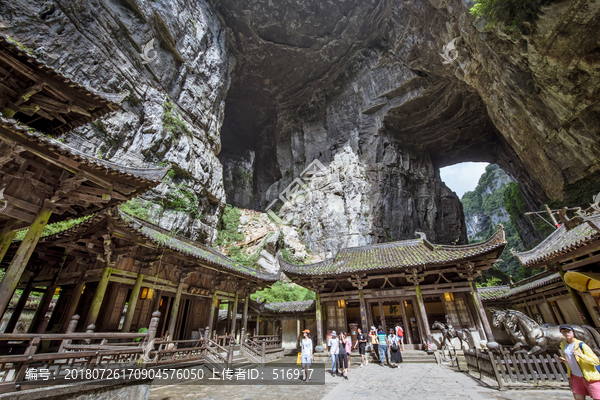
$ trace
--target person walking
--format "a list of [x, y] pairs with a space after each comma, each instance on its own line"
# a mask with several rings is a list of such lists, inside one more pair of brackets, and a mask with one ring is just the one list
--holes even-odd
[[310, 330], [307, 329], [302, 332], [303, 334], [303, 338], [301, 342], [301, 350], [302, 348], [301, 357], [301, 366], [304, 373], [304, 377], [303, 381], [306, 383], [310, 378], [308, 371], [312, 363], [313, 359], [313, 345], [312, 340], [310, 337]]
[[401, 350], [404, 351], [405, 351], [404, 340], [404, 333], [402, 328], [398, 322], [396, 325], [396, 333], [398, 337], [401, 344]]
[[388, 350], [388, 345], [387, 338], [382, 326], [380, 325], [378, 328], [377, 334], [378, 344], [380, 356], [381, 366], [384, 366], [383, 359], [385, 354], [386, 363], [387, 365], [391, 364], [389, 363]]
[[367, 340], [366, 336], [362, 333], [362, 329], [358, 327], [357, 341], [354, 346], [354, 349], [358, 347], [360, 356], [361, 356], [361, 363], [360, 367], [367, 366], [368, 364], [368, 359], [366, 358], [365, 351]]
[[346, 342], [346, 351], [348, 358], [348, 366], [347, 370], [348, 372], [350, 371], [351, 361], [351, 354], [352, 342], [352, 338], [345, 333], [344, 334], [347, 339]]
[[332, 331], [331, 336], [331, 337], [328, 342], [328, 346], [330, 350], [330, 354], [332, 362], [332, 376], [336, 376], [336, 362], [338, 357], [340, 346], [340, 342], [338, 338], [337, 337], [336, 331]]
[[559, 357], [558, 360], [567, 365], [567, 372], [570, 379], [570, 386], [575, 400], [585, 400], [587, 394], [593, 399], [600, 399], [600, 374], [595, 367], [600, 366], [600, 361], [596, 355], [587, 344], [575, 338], [572, 325], [564, 324], [559, 327], [560, 332], [566, 338], [560, 345], [564, 357]]
[[348, 380], [348, 375], [347, 377], [348, 369], [348, 361], [347, 344], [351, 339], [347, 338], [346, 334], [343, 331], [340, 335], [339, 341], [340, 343], [339, 348], [338, 361], [339, 369], [345, 379]]
[[379, 354], [377, 332], [376, 327], [372, 326], [368, 336], [371, 340], [372, 345], [376, 360], [379, 360]]
[[390, 357], [393, 368], [397, 367], [402, 362], [402, 358], [399, 345], [400, 341], [394, 329], [390, 327], [389, 332], [388, 337], [387, 337], [390, 348]]

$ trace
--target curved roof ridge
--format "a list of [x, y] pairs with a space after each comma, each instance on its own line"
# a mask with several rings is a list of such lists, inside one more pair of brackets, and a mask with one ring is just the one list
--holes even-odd
[[494, 233], [487, 239], [481, 242], [471, 244], [463, 245], [433, 245], [434, 250], [452, 250], [456, 251], [458, 250], [473, 249], [483, 247], [487, 247], [487, 245], [497, 245], [502, 243], [506, 243], [505, 234], [504, 228], [502, 224], [498, 224]]
[[[170, 240], [179, 241], [190, 248], [183, 248], [175, 242], [164, 240], [163, 245], [177, 252], [191, 256], [219, 266], [227, 270], [240, 273], [247, 276], [251, 276], [266, 281], [275, 281], [279, 280], [279, 274], [257, 271], [245, 266], [221, 253], [209, 247], [194, 241], [183, 236], [169, 231], [157, 225], [141, 219], [118, 209], [118, 213], [124, 222], [137, 232], [155, 243], [159, 243], [159, 239], [152, 236], [152, 231], [167, 236]], [[143, 229], [150, 230], [144, 233]]]

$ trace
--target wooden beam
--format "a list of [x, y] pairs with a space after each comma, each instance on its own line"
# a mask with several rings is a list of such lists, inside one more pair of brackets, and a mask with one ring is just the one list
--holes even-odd
[[0, 314], [3, 314], [10, 301], [15, 288], [18, 284], [22, 274], [25, 269], [28, 262], [51, 215], [50, 209], [43, 209], [38, 215], [30, 227], [13, 258], [0, 284]]

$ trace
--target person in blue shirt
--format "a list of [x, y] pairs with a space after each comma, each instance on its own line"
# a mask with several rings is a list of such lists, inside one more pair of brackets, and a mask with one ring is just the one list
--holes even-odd
[[332, 331], [331, 333], [331, 337], [328, 342], [328, 346], [330, 350], [330, 354], [332, 362], [332, 376], [336, 376], [336, 362], [338, 357], [340, 344], [336, 331]]
[[380, 324], [378, 327], [377, 336], [379, 344], [379, 348], [380, 356], [381, 366], [384, 366], [383, 359], [385, 354], [386, 364], [389, 365], [388, 346], [388, 340], [386, 334], [383, 330], [383, 328]]

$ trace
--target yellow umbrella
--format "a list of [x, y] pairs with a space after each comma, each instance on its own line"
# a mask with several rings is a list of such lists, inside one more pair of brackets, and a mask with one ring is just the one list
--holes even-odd
[[585, 292], [596, 289], [600, 289], [600, 273], [568, 271], [564, 276], [566, 284], [575, 289], [581, 292]]

